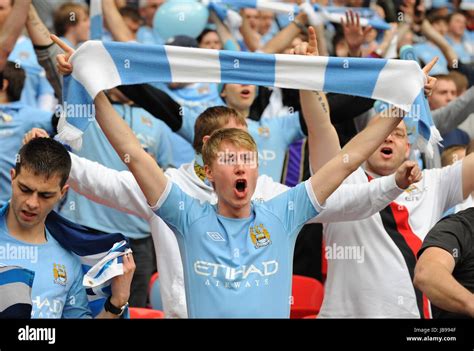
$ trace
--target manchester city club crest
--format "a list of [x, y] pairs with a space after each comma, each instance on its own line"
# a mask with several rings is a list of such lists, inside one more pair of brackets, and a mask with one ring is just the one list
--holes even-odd
[[65, 286], [67, 282], [67, 274], [65, 265], [58, 264], [54, 264], [53, 267], [53, 269], [54, 283], [57, 284]]
[[261, 248], [267, 246], [271, 244], [270, 234], [267, 229], [262, 224], [261, 224], [251, 227], [250, 228], [250, 237], [256, 249]]

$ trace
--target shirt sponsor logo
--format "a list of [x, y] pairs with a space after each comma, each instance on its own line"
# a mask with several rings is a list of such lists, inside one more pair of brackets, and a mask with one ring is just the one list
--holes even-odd
[[251, 275], [257, 275], [261, 277], [265, 277], [277, 274], [279, 267], [278, 261], [274, 260], [269, 261], [265, 261], [260, 264], [253, 264], [249, 266], [231, 267], [221, 264], [203, 261], [196, 261], [194, 264], [194, 270], [196, 274], [209, 277], [215, 278], [223, 276], [225, 280], [231, 281], [239, 279], [247, 279]]

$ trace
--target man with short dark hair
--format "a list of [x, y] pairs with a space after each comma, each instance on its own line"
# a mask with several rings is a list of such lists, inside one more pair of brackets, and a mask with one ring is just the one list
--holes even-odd
[[[38, 138], [27, 143], [20, 149], [14, 169], [10, 170], [12, 194], [11, 201], [0, 209], [0, 245], [4, 247], [16, 248], [19, 254], [2, 257], [2, 265], [17, 266], [31, 270], [35, 273], [32, 289], [32, 318], [91, 318], [91, 314], [85, 289], [82, 283], [83, 279], [82, 267], [78, 257], [61, 246], [53, 234], [56, 230], [51, 228], [48, 217], [53, 209], [67, 192], [69, 186], [66, 184], [71, 167], [71, 159], [65, 147], [55, 140], [47, 138]], [[131, 281], [135, 267], [132, 256], [128, 254], [123, 257], [124, 275], [115, 277], [112, 283], [112, 294], [104, 310], [99, 314], [97, 318], [115, 318], [119, 316], [112, 307], [120, 309], [126, 305], [129, 297]]]

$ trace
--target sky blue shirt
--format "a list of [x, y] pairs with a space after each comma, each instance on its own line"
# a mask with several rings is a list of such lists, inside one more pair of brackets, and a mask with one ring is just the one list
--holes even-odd
[[[119, 232], [130, 238], [137, 239], [148, 237], [150, 233], [149, 223], [145, 220], [93, 202], [69, 189], [67, 199], [61, 210], [61, 214], [72, 221], [91, 228], [110, 233], [115, 233]], [[134, 132], [143, 147], [158, 163], [162, 168], [167, 168], [171, 162], [171, 144], [166, 131], [164, 122], [155, 119], [147, 112], [141, 108], [118, 104], [113, 104], [114, 108], [124, 119]], [[107, 167], [121, 171], [128, 169], [116, 153], [97, 123], [93, 121], [83, 135], [83, 146], [76, 154], [80, 156], [99, 163]]]
[[[297, 140], [306, 138], [301, 128], [299, 113], [297, 112], [287, 116], [268, 118], [262, 118], [258, 121], [247, 119], [248, 129], [249, 134], [253, 137], [258, 147], [259, 159], [259, 173], [272, 177], [274, 181], [281, 181], [283, 168], [286, 153], [290, 144]], [[183, 124], [178, 133], [191, 143], [194, 139], [194, 128], [195, 122], [199, 114], [187, 108], [183, 108]]]
[[180, 249], [183, 264], [188, 312], [190, 318], [288, 318], [290, 309], [293, 254], [296, 237], [304, 223], [318, 214], [321, 208], [317, 203], [309, 181], [302, 183], [295, 187], [266, 202], [260, 201], [252, 202], [251, 214], [249, 218], [237, 219], [227, 218], [217, 214], [217, 207], [193, 198], [186, 194], [175, 184], [170, 181], [165, 191], [154, 210], [170, 227], [176, 235]]
[[136, 38], [139, 43], [150, 45], [164, 45], [164, 40], [158, 35], [156, 31], [153, 30], [153, 28], [146, 26], [141, 26], [137, 32]]
[[[10, 235], [6, 223], [6, 214], [0, 216], [0, 245], [3, 249], [3, 257], [0, 257], [0, 262], [7, 265], [19, 266], [35, 272], [32, 290], [32, 318], [91, 318], [86, 291], [82, 284], [83, 276], [81, 264], [77, 256], [66, 250], [46, 231], [47, 242], [43, 244], [31, 244], [20, 241]], [[14, 252], [23, 254], [14, 256]]]
[[10, 54], [8, 60], [19, 64], [25, 71], [26, 77], [21, 97], [21, 101], [32, 107], [38, 107], [38, 98], [43, 95], [49, 95], [54, 96], [54, 91], [47, 79], [44, 69], [39, 65], [31, 40], [25, 37], [21, 37], [17, 42], [13, 50]]
[[52, 113], [27, 106], [22, 102], [17, 101], [9, 104], [0, 104], [0, 145], [1, 149], [0, 156], [0, 207], [8, 201], [11, 195], [11, 188], [10, 169], [15, 167], [16, 156], [22, 145], [22, 141], [24, 134], [34, 127], [43, 128], [51, 134], [53, 131], [51, 120], [52, 120]]
[[[466, 64], [472, 63], [473, 59], [471, 56], [471, 54], [468, 50], [469, 40], [470, 40], [469, 35], [466, 30], [461, 43], [457, 42], [454, 41], [451, 37], [447, 36], [445, 36], [446, 39], [451, 46], [455, 51], [459, 58], [461, 62], [462, 62]], [[472, 43], [469, 45], [473, 45]]]

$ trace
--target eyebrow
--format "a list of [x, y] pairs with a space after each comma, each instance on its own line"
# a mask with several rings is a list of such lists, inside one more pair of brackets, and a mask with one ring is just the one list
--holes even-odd
[[[57, 192], [55, 191], [45, 191], [43, 192], [38, 192], [38, 194], [43, 195], [53, 195]], [[29, 191], [33, 192], [36, 190], [31, 189], [31, 188], [24, 184], [19, 181], [19, 183], [18, 181], [20, 187], [25, 188]]]

